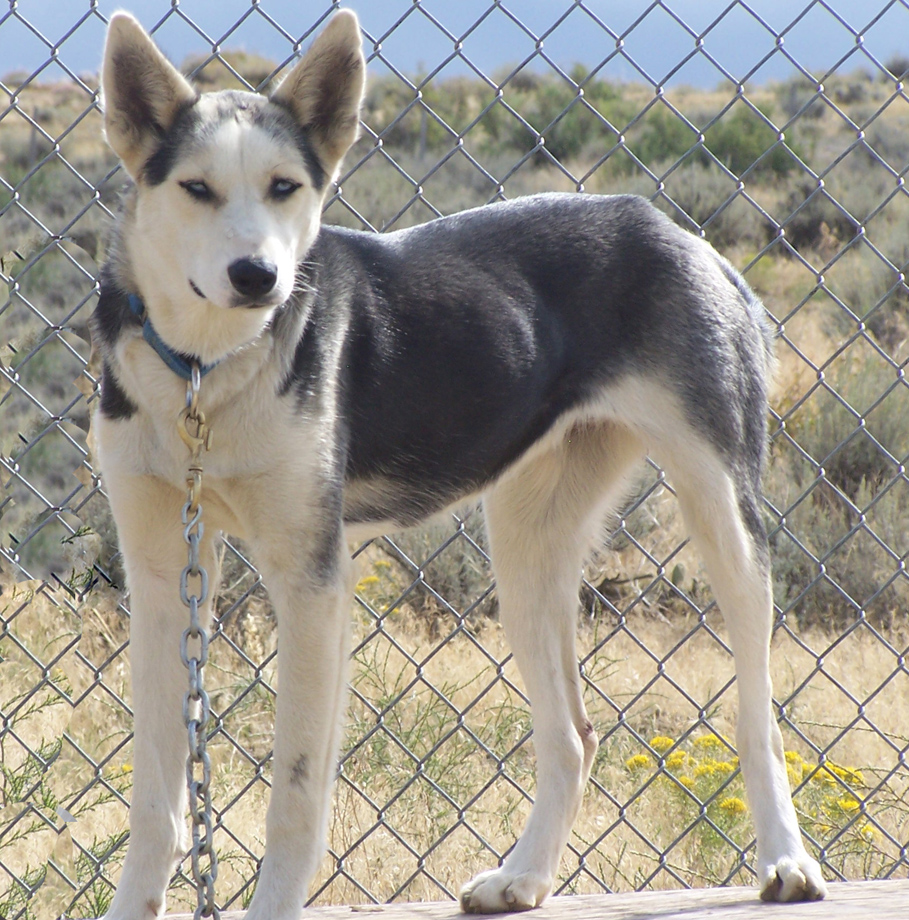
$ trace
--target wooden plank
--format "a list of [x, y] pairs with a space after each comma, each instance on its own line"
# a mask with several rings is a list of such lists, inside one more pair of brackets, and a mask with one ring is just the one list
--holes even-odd
[[[739, 887], [630, 893], [607, 895], [553, 897], [537, 910], [525, 915], [530, 920], [728, 920], [839, 920], [907, 920], [909, 916], [909, 879], [838, 883], [830, 884], [828, 897], [823, 901], [782, 904], [767, 904], [759, 900], [755, 889]], [[321, 907], [305, 910], [303, 920], [465, 920], [465, 915], [460, 913], [456, 902], [447, 902]], [[243, 920], [243, 912], [230, 911], [222, 914], [222, 920]], [[501, 918], [501, 914], [466, 915], [482, 920]], [[191, 920], [192, 914], [168, 915], [167, 920]]]

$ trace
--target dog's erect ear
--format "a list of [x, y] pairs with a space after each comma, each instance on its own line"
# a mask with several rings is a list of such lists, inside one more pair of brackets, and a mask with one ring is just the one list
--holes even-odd
[[170, 126], [178, 112], [197, 98], [197, 93], [160, 51], [136, 19], [126, 13], [120, 12], [111, 17], [104, 53], [101, 78], [105, 113], [104, 127], [108, 142], [133, 178], [137, 178], [143, 164], [153, 150], [155, 143]]
[[366, 62], [363, 54], [358, 19], [352, 11], [342, 10], [335, 14], [303, 58], [292, 70], [270, 97], [272, 101], [290, 109], [302, 127], [306, 129], [315, 152], [327, 174], [333, 178], [344, 155], [357, 138], [361, 102], [364, 94]]

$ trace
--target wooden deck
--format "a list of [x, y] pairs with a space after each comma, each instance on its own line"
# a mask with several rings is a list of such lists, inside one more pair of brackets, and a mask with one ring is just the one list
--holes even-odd
[[[909, 916], [909, 879], [830, 884], [828, 897], [823, 901], [788, 904], [767, 904], [759, 901], [755, 888], [728, 888], [632, 893], [609, 895], [553, 897], [542, 908], [524, 915], [530, 920], [822, 920], [907, 920]], [[454, 901], [438, 903], [341, 906], [307, 909], [302, 920], [466, 920]], [[222, 920], [242, 920], [243, 912], [224, 912]], [[190, 920], [192, 914], [169, 915], [169, 920]], [[468, 915], [488, 919], [504, 915]]]

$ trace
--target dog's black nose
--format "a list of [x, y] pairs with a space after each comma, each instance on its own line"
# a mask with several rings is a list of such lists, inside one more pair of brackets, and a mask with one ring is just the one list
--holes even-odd
[[231, 283], [235, 290], [245, 297], [253, 298], [261, 297], [270, 293], [277, 283], [277, 266], [270, 262], [262, 259], [240, 258], [230, 264], [228, 268], [228, 275]]

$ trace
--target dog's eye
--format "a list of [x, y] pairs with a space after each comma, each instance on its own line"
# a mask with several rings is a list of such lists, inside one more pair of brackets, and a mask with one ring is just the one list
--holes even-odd
[[215, 197], [207, 183], [201, 180], [187, 180], [180, 183], [181, 187], [185, 189], [194, 199], [201, 201], [210, 201]]
[[276, 178], [272, 180], [269, 190], [270, 197], [278, 200], [282, 200], [288, 198], [300, 187], [301, 184], [288, 179]]

